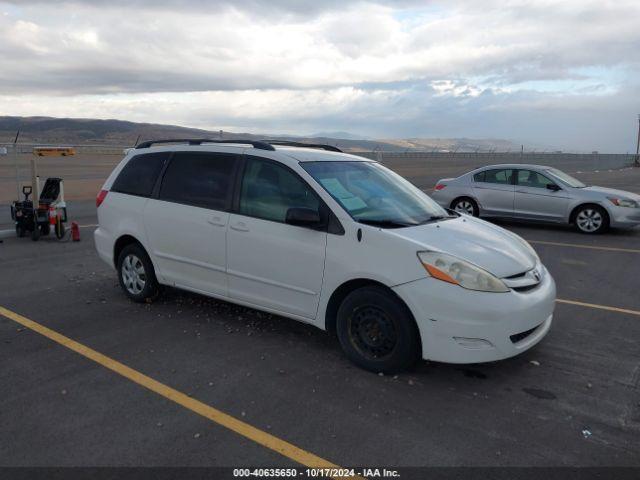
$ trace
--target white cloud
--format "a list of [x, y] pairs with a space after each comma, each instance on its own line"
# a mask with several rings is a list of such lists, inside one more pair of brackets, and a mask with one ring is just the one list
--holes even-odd
[[[547, 123], [562, 131], [564, 122], [581, 108], [588, 109], [594, 125], [614, 111], [626, 118], [636, 110], [640, 79], [640, 3], [634, 0], [500, 1], [496, 0], [436, 2], [245, 0], [231, 2], [118, 0], [111, 2], [0, 2], [0, 92], [0, 113], [110, 117], [211, 127], [232, 126], [248, 131], [268, 128], [272, 131], [329, 130], [352, 129], [364, 134], [408, 136], [470, 136], [470, 131], [496, 137], [518, 134], [505, 119], [526, 118], [527, 108], [548, 115]], [[460, 129], [466, 120], [484, 115], [483, 130], [472, 124]], [[522, 130], [522, 136], [537, 136], [547, 129], [540, 123], [536, 131]], [[616, 140], [622, 150], [634, 139]], [[623, 94], [636, 96], [624, 102], [619, 100]], [[603, 133], [618, 135], [605, 126]]]

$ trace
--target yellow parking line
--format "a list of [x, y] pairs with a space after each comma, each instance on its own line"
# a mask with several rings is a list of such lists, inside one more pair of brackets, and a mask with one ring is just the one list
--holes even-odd
[[560, 303], [573, 305], [603, 310], [632, 315], [640, 316], [640, 311], [633, 310], [615, 307], [601, 305], [582, 302], [570, 300], [562, 299], [556, 299], [556, 302]]
[[324, 459], [270, 434], [248, 424], [210, 406], [192, 398], [181, 392], [172, 388], [86, 346], [21, 315], [0, 306], [0, 315], [12, 320], [33, 331], [42, 335], [55, 342], [144, 387], [171, 401], [271, 450], [276, 452], [302, 465], [312, 468], [341, 468]]
[[620, 248], [616, 247], [598, 246], [579, 244], [566, 243], [554, 242], [535, 240], [527, 240], [528, 243], [546, 245], [566, 247], [598, 250], [619, 252], [634, 253], [640, 253], [640, 249]]

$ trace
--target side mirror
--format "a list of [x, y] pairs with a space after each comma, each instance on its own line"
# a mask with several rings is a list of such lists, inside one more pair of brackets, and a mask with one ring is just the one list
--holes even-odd
[[321, 221], [319, 211], [307, 208], [301, 208], [295, 207], [293, 208], [289, 208], [286, 213], [285, 222], [287, 224], [303, 227], [315, 227], [319, 225]]
[[546, 185], [546, 188], [549, 190], [556, 192], [562, 189], [558, 185], [551, 183], [550, 183]]

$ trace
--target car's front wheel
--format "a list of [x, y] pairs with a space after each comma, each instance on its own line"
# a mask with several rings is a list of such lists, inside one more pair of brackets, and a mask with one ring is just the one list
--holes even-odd
[[475, 217], [479, 217], [479, 208], [477, 203], [472, 199], [468, 197], [462, 197], [454, 200], [451, 205], [451, 209], [455, 210], [457, 212], [467, 214]]
[[596, 205], [586, 205], [579, 208], [576, 212], [574, 218], [575, 227], [582, 233], [591, 234], [596, 234], [604, 232], [609, 227], [609, 218], [606, 212], [603, 208]]
[[411, 313], [401, 300], [385, 288], [376, 286], [368, 286], [353, 291], [344, 299], [337, 312], [337, 334], [341, 345], [348, 358], [357, 365], [372, 372], [393, 373], [409, 368], [420, 356], [420, 343], [419, 332]]
[[137, 244], [131, 244], [124, 247], [118, 256], [117, 267], [119, 282], [126, 295], [135, 302], [143, 302], [152, 300], [159, 294], [159, 285], [156, 278], [152, 262], [143, 248]]

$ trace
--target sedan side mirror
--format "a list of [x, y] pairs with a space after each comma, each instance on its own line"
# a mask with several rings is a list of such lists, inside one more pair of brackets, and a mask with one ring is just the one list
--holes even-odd
[[558, 185], [551, 183], [550, 183], [546, 185], [546, 188], [549, 190], [556, 192], [562, 189]]
[[307, 228], [317, 227], [321, 221], [319, 211], [308, 208], [301, 208], [295, 207], [293, 208], [289, 208], [286, 213], [285, 222], [287, 224], [303, 227], [309, 227]]

